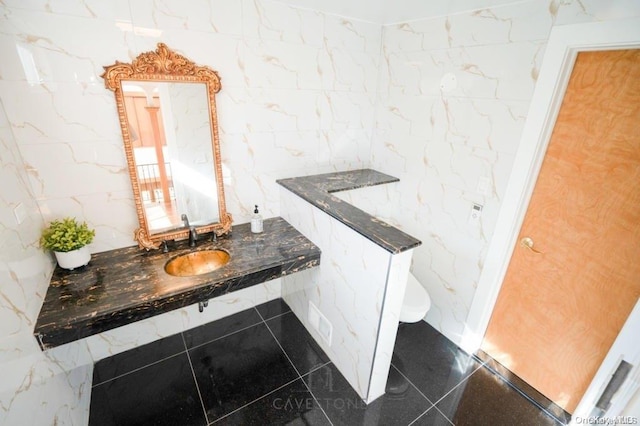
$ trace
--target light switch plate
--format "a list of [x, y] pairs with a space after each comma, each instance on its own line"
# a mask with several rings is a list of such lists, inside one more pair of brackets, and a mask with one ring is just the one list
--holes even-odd
[[477, 226], [480, 222], [481, 215], [483, 207], [484, 206], [474, 203], [471, 210], [468, 220], [468, 224], [473, 226]]

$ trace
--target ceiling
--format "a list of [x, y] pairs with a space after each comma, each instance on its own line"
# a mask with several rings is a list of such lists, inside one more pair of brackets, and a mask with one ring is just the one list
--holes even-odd
[[509, 4], [522, 3], [529, 0], [275, 0], [292, 6], [301, 7], [381, 24], [389, 24], [433, 17], [442, 16]]

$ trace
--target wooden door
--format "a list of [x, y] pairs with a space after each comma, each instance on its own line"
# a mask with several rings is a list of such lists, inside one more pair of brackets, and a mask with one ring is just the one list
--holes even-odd
[[521, 231], [482, 345], [482, 349], [536, 389], [569, 412], [573, 412], [640, 295], [640, 50], [581, 52], [575, 64]]

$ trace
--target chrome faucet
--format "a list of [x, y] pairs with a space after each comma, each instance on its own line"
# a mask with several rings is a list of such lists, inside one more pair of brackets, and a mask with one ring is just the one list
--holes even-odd
[[190, 226], [188, 218], [186, 214], [182, 214], [181, 217], [185, 227], [189, 230], [189, 247], [195, 247], [198, 235], [195, 226]]

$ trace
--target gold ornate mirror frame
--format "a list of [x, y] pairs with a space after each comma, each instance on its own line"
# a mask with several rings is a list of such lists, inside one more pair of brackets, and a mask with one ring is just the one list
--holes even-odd
[[157, 50], [142, 53], [130, 64], [117, 61], [114, 65], [104, 67], [105, 71], [101, 76], [105, 81], [106, 88], [114, 92], [128, 166], [140, 228], [134, 232], [134, 238], [142, 249], [158, 249], [162, 241], [187, 238], [190, 230], [184, 228], [151, 235], [144, 207], [135, 161], [133, 144], [126, 113], [122, 81], [204, 83], [208, 94], [211, 131], [212, 149], [217, 189], [219, 218], [219, 222], [197, 227], [198, 233], [215, 232], [218, 236], [231, 231], [232, 217], [226, 210], [221, 164], [215, 95], [221, 88], [220, 78], [215, 70], [205, 66], [199, 66], [183, 56], [171, 50], [164, 43], [158, 43]]

